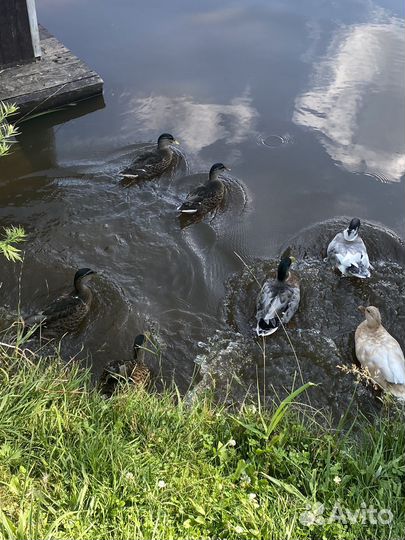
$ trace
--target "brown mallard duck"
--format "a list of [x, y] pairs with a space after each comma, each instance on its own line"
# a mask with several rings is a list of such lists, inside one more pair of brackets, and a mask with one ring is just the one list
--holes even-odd
[[159, 136], [156, 148], [152, 150], [145, 152], [140, 155], [132, 162], [130, 166], [123, 170], [121, 173], [122, 178], [129, 180], [147, 180], [161, 176], [169, 167], [172, 163], [174, 154], [171, 145], [180, 143], [169, 133], [164, 133]]
[[147, 386], [151, 378], [151, 373], [145, 362], [145, 343], [147, 338], [144, 334], [140, 334], [135, 337], [133, 348], [133, 356], [132, 360], [111, 362], [106, 366], [100, 379], [100, 387], [103, 394], [110, 397], [116, 389], [119, 382], [124, 381], [130, 382], [136, 386]]
[[300, 298], [300, 281], [297, 275], [290, 271], [291, 264], [297, 260], [293, 257], [285, 257], [281, 259], [278, 267], [276, 279], [266, 281], [262, 287], [257, 299], [257, 308], [256, 317], [257, 321], [256, 332], [258, 336], [267, 336], [277, 331], [280, 326], [289, 322], [298, 309]]
[[74, 288], [72, 292], [58, 298], [41, 311], [27, 317], [24, 322], [26, 326], [40, 325], [39, 329], [42, 335], [52, 337], [76, 331], [89, 312], [92, 300], [92, 290], [86, 285], [96, 272], [88, 268], [84, 268], [77, 271], [74, 277]]
[[198, 187], [189, 193], [184, 203], [180, 206], [178, 208], [181, 214], [191, 215], [196, 214], [205, 214], [214, 210], [220, 205], [223, 199], [225, 191], [225, 187], [223, 183], [219, 178], [219, 175], [225, 171], [231, 170], [221, 163], [215, 163], [211, 168], [209, 173], [208, 180], [204, 185]]
[[382, 389], [400, 399], [405, 401], [405, 361], [403, 352], [397, 340], [389, 334], [382, 324], [380, 310], [374, 306], [359, 306], [359, 310], [365, 315], [365, 319], [357, 328], [355, 334], [355, 345], [356, 355], [363, 368], [367, 368], [371, 377]]

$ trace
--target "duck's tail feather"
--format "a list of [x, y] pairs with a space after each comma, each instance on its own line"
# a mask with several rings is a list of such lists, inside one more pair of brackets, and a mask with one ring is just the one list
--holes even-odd
[[390, 384], [389, 387], [389, 391], [393, 396], [402, 401], [405, 401], [405, 385], [403, 384]]
[[343, 276], [352, 276], [360, 278], [366, 278], [370, 277], [369, 267], [363, 263], [361, 254], [351, 255], [347, 255], [343, 256], [336, 253], [337, 267]]
[[38, 313], [29, 316], [24, 319], [24, 323], [26, 327], [31, 327], [37, 324], [40, 324], [45, 322], [46, 318], [42, 313]]
[[363, 265], [355, 266], [357, 265], [352, 265], [347, 268], [346, 269], [345, 273], [349, 275], [363, 279], [370, 277], [370, 272], [368, 268], [367, 268]]
[[256, 329], [256, 332], [258, 336], [268, 336], [272, 334], [278, 330], [280, 324], [278, 318], [276, 318], [270, 319], [267, 323], [264, 318], [261, 318], [258, 322]]

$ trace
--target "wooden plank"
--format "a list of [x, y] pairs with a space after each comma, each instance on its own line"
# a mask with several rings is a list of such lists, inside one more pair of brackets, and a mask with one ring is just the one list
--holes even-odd
[[0, 0], [0, 25], [1, 29], [0, 36], [0, 66], [15, 64], [21, 62], [28, 62], [34, 60], [34, 53], [31, 35], [30, 22], [26, 2], [26, 0]]
[[24, 114], [33, 108], [37, 112], [102, 93], [103, 81], [96, 72], [91, 69], [45, 29], [40, 27], [42, 58], [35, 62], [28, 64], [6, 68], [0, 71], [0, 101], [7, 101], [15, 103], [20, 106], [20, 114]]
[[39, 32], [37, 17], [36, 11], [35, 0], [26, 0], [27, 6], [31, 36], [33, 51], [35, 57], [38, 58], [41, 56], [41, 52]]

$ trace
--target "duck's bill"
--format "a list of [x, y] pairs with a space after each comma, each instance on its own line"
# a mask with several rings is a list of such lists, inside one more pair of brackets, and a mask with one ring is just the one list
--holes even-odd
[[227, 171], [231, 171], [231, 168], [230, 167], [226, 167], [225, 165], [225, 170]]
[[175, 139], [172, 143], [172, 144], [179, 145], [180, 145], [180, 142], [176, 140]]
[[361, 305], [356, 309], [362, 313], [366, 312], [365, 311], [365, 306]]

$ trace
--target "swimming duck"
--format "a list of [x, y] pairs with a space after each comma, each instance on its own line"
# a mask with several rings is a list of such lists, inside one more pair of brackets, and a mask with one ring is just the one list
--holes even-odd
[[71, 293], [60, 297], [55, 300], [43, 310], [30, 316], [25, 319], [25, 326], [40, 325], [41, 333], [48, 336], [52, 336], [61, 335], [67, 332], [74, 332], [86, 317], [90, 309], [92, 298], [92, 290], [86, 285], [96, 272], [88, 268], [83, 268], [76, 272], [74, 278], [74, 288]]
[[364, 242], [359, 236], [359, 229], [361, 224], [359, 218], [353, 218], [347, 228], [341, 232], [337, 234], [329, 244], [327, 250], [327, 258], [334, 268], [338, 269], [343, 276], [352, 276], [360, 278], [366, 278], [370, 277], [370, 264], [366, 248]]
[[223, 182], [218, 178], [221, 173], [231, 170], [221, 163], [215, 163], [210, 170], [207, 183], [198, 187], [189, 193], [185, 202], [177, 208], [182, 214], [205, 214], [215, 209], [223, 200], [225, 189]]
[[290, 271], [291, 264], [297, 260], [293, 257], [285, 257], [281, 259], [278, 267], [276, 280], [267, 280], [263, 285], [257, 299], [257, 308], [256, 317], [257, 321], [256, 332], [258, 336], [267, 336], [277, 331], [280, 326], [289, 322], [298, 309], [300, 298], [300, 282], [298, 276]]
[[403, 352], [398, 342], [388, 332], [381, 324], [381, 317], [379, 309], [373, 306], [365, 307], [359, 305], [359, 310], [365, 315], [365, 319], [357, 328], [355, 334], [355, 345], [356, 355], [363, 368], [367, 368], [372, 378], [381, 388], [399, 398], [405, 400], [405, 361]]
[[100, 380], [100, 386], [104, 395], [111, 396], [114, 392], [120, 380], [130, 382], [137, 386], [146, 386], [150, 380], [151, 376], [151, 372], [144, 362], [146, 337], [144, 334], [140, 334], [135, 337], [133, 348], [133, 359], [126, 361], [112, 362], [106, 366]]
[[168, 168], [172, 162], [174, 154], [171, 145], [180, 143], [169, 133], [164, 133], [159, 136], [157, 143], [157, 147], [154, 149], [143, 153], [134, 160], [131, 165], [122, 171], [121, 176], [125, 179], [133, 180], [138, 179], [149, 179], [157, 177], [163, 174]]

